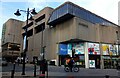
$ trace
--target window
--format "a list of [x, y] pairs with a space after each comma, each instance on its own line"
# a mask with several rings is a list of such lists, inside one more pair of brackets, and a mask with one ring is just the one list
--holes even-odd
[[45, 18], [45, 14], [43, 14], [43, 15], [36, 19], [35, 22], [38, 22]]
[[20, 51], [20, 44], [10, 44], [9, 46], [9, 50]]
[[33, 29], [29, 30], [27, 33], [28, 38], [29, 37], [33, 35]]
[[38, 33], [44, 30], [45, 28], [45, 23], [43, 23], [41, 24], [36, 27], [35, 28], [35, 33]]
[[[33, 24], [33, 22], [30, 22], [27, 26], [28, 27], [32, 26]], [[25, 27], [24, 25], [23, 29], [25, 29], [26, 25]]]

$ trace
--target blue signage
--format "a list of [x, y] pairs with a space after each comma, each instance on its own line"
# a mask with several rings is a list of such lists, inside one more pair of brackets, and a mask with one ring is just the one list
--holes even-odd
[[59, 55], [67, 55], [68, 54], [67, 49], [67, 45], [65, 44], [59, 44]]

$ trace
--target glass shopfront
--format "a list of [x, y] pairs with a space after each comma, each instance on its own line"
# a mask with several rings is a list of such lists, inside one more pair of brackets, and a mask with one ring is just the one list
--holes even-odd
[[116, 57], [105, 56], [103, 57], [104, 63], [104, 69], [112, 69], [110, 68], [115, 69], [117, 68], [117, 66], [118, 58]]
[[118, 60], [118, 45], [106, 44], [102, 44], [103, 55], [104, 67], [105, 69], [110, 68], [117, 68], [117, 65], [116, 67]]
[[89, 68], [100, 68], [100, 48], [98, 43], [88, 43], [88, 47], [89, 59]]
[[[102, 55], [102, 59], [104, 63], [104, 67], [105, 69], [108, 68], [116, 68], [116, 67], [118, 60], [117, 61], [118, 57], [118, 45], [104, 44], [102, 44], [102, 51], [104, 52], [100, 52], [100, 45], [97, 43], [88, 43], [88, 50], [89, 60], [88, 58], [89, 64], [89, 68], [100, 68], [101, 62], [100, 64], [101, 58]], [[64, 65], [66, 61], [66, 60], [68, 57], [72, 57], [72, 49], [76, 50], [75, 51], [74, 55], [74, 59], [77, 65], [79, 65], [81, 67], [85, 67], [85, 47], [84, 43], [69, 43], [67, 44], [59, 44], [59, 65]]]
[[66, 64], [66, 61], [64, 61], [70, 57], [72, 57], [72, 49], [75, 49], [74, 58], [75, 63], [81, 67], [85, 67], [85, 63], [84, 50], [85, 46], [84, 48], [84, 43], [72, 43], [74, 44], [69, 43], [67, 44], [59, 44], [59, 61], [60, 63], [58, 64], [62, 65]]

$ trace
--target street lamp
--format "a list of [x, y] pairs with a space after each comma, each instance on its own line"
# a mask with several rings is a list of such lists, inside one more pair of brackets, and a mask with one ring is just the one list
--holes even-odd
[[27, 48], [27, 35], [28, 21], [29, 15], [31, 15], [31, 16], [29, 20], [33, 20], [32, 15], [33, 14], [34, 15], [38, 13], [35, 12], [35, 8], [31, 10], [30, 11], [28, 7], [27, 11], [23, 10], [19, 10], [19, 9], [15, 12], [17, 13], [13, 13], [17, 16], [20, 16], [21, 15], [20, 12], [21, 11], [26, 13], [27, 15], [27, 17], [25, 29], [25, 36], [24, 37], [25, 41], [24, 45], [25, 43], [24, 47], [26, 48], [24, 48], [23, 57], [23, 62], [22, 75], [25, 75], [25, 60]]

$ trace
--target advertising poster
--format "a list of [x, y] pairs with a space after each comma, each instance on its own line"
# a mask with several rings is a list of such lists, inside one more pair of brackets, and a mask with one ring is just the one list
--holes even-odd
[[106, 44], [102, 44], [103, 54], [104, 55], [118, 55], [118, 45]]
[[95, 43], [88, 43], [88, 50], [89, 54], [98, 55], [100, 55], [100, 49], [99, 44]]
[[[74, 45], [73, 49], [75, 49], [75, 54], [84, 54], [84, 43], [81, 43], [77, 44], [73, 44]], [[69, 44], [67, 46], [67, 50], [69, 55], [72, 56], [72, 44]]]
[[75, 54], [84, 54], [84, 43], [79, 43], [81, 44], [76, 44], [74, 48], [75, 48]]
[[89, 60], [89, 67], [91, 68], [95, 68], [95, 60]]
[[109, 55], [109, 45], [107, 44], [102, 44], [103, 55]]
[[109, 45], [110, 55], [117, 55], [118, 54], [118, 50], [117, 52], [118, 49], [118, 46], [114, 45]]
[[72, 57], [72, 44], [68, 44], [67, 47], [68, 54]]

